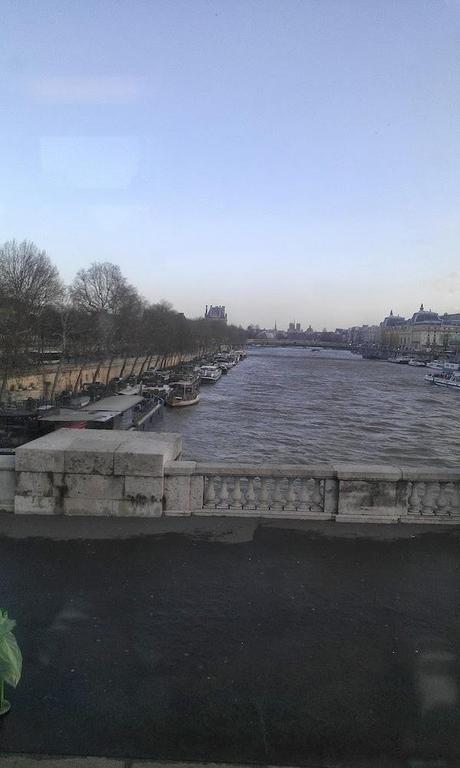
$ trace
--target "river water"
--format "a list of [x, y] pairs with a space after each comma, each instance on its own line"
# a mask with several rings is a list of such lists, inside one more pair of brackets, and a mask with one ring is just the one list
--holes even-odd
[[184, 460], [283, 463], [331, 462], [340, 461], [458, 467], [460, 460], [460, 393], [424, 382], [425, 369], [362, 359], [346, 351], [275, 348], [256, 348], [216, 384], [202, 387], [200, 404], [184, 409], [166, 409], [160, 430], [183, 434]]

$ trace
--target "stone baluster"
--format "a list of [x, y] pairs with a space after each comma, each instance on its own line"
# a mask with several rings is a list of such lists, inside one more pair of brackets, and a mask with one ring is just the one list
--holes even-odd
[[457, 483], [453, 482], [446, 483], [446, 494], [448, 502], [446, 511], [448, 515], [456, 514], [460, 514], [460, 498], [459, 487]]
[[270, 506], [270, 508], [276, 510], [280, 510], [283, 508], [282, 497], [282, 478], [275, 478], [272, 499]]
[[437, 513], [440, 515], [447, 515], [449, 502], [447, 491], [447, 483], [443, 482], [444, 483], [440, 483], [440, 488], [438, 496], [437, 505]]
[[248, 478], [248, 483], [246, 495], [246, 500], [244, 506], [248, 509], [256, 509], [256, 499], [254, 487], [254, 480], [253, 476]]
[[269, 495], [268, 494], [268, 483], [266, 477], [261, 477], [261, 483], [259, 495], [258, 506], [263, 509], [267, 509], [269, 505], [268, 504]]
[[432, 482], [426, 482], [425, 485], [425, 493], [423, 497], [422, 506], [422, 514], [425, 515], [436, 514], [436, 501], [438, 492], [439, 484]]
[[241, 480], [239, 477], [235, 477], [231, 497], [231, 507], [233, 508], [242, 509], [243, 504], [242, 503]]
[[218, 503], [218, 508], [229, 508], [229, 497], [227, 481], [226, 477], [221, 477], [221, 484]]
[[286, 497], [286, 501], [284, 505], [284, 509], [290, 511], [295, 511], [297, 508], [296, 503], [295, 482], [295, 478], [289, 478], [288, 483], [288, 488]]
[[307, 511], [308, 495], [308, 479], [305, 477], [303, 477], [300, 482], [300, 486], [299, 497], [297, 501], [297, 511]]
[[207, 478], [205, 501], [204, 506], [207, 507], [211, 507], [215, 508], [216, 503], [215, 481], [213, 475]]
[[324, 481], [324, 512], [330, 515], [331, 519], [335, 519], [338, 512], [339, 483], [336, 478], [329, 478]]
[[315, 513], [318, 513], [322, 511], [321, 483], [320, 479], [315, 479], [310, 507], [310, 510]]
[[[423, 496], [423, 488], [420, 487], [424, 484], [417, 482], [412, 482], [408, 502], [408, 513], [416, 515], [421, 512], [421, 496]], [[419, 492], [422, 491], [422, 493]]]

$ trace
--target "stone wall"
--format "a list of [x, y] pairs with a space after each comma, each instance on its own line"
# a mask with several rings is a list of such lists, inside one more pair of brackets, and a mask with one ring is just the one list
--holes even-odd
[[137, 374], [149, 367], [161, 367], [165, 368], [193, 359], [194, 354], [184, 354], [172, 353], [168, 355], [153, 355], [128, 358], [107, 359], [99, 362], [81, 364], [75, 363], [69, 364], [46, 366], [26, 374], [8, 377], [6, 385], [6, 391], [22, 397], [48, 397], [52, 391], [56, 393], [69, 389], [80, 388], [82, 384], [91, 383], [94, 379], [106, 384], [113, 378], [123, 375]]
[[331, 464], [319, 465], [263, 465], [199, 463], [181, 460], [181, 437], [175, 434], [61, 429], [17, 449], [13, 474], [13, 457], [5, 457], [3, 472], [0, 465], [0, 509], [21, 514], [126, 517], [221, 517], [295, 519], [344, 523], [385, 523], [460, 524], [460, 472], [448, 470], [433, 470], [428, 467], [412, 468], [378, 465]]
[[164, 480], [164, 462], [178, 458], [181, 448], [180, 435], [160, 435], [147, 432], [61, 429], [20, 447], [16, 452], [16, 490], [14, 508], [15, 514], [76, 515], [159, 517], [163, 512]]
[[16, 485], [15, 468], [15, 459], [14, 455], [0, 455], [0, 512], [14, 512], [14, 502]]

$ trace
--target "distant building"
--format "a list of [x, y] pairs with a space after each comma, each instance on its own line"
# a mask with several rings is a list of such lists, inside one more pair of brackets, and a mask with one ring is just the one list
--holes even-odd
[[215, 305], [217, 306], [209, 305], [211, 306], [206, 305], [205, 315], [205, 319], [213, 320], [217, 320], [222, 322], [227, 323], [227, 315], [225, 310], [225, 306]]
[[439, 348], [459, 350], [460, 346], [460, 313], [440, 315], [430, 310], [425, 310], [422, 303], [420, 309], [407, 320], [391, 312], [380, 325], [381, 344], [385, 346], [410, 351], [426, 351]]

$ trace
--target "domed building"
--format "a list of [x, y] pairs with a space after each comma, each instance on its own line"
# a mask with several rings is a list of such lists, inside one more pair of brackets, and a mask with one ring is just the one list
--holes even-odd
[[426, 310], [422, 303], [420, 309], [412, 315], [410, 319], [406, 321], [403, 317], [393, 315], [393, 311], [381, 324], [381, 342], [384, 346], [409, 352], [428, 351], [439, 349], [460, 349], [460, 326], [459, 315], [451, 315], [445, 314], [441, 316], [431, 310]]

